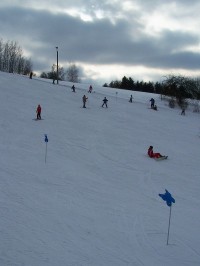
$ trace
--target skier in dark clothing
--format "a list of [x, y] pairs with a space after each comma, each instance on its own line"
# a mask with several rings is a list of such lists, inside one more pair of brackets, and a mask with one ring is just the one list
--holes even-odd
[[88, 98], [87, 98], [85, 94], [82, 98], [83, 102], [83, 108], [87, 108], [86, 107], [85, 105]]
[[73, 85], [71, 89], [72, 89], [73, 92], [75, 92], [75, 86]]
[[152, 98], [150, 100], [151, 104], [151, 108], [154, 109], [155, 100]]
[[183, 107], [181, 114], [181, 115], [185, 115], [185, 109]]
[[31, 70], [29, 78], [32, 79], [33, 73]]
[[92, 93], [92, 89], [93, 89], [91, 84], [88, 91], [90, 93]]
[[108, 101], [106, 97], [104, 97], [102, 106], [103, 108], [105, 104], [106, 107], [107, 109], [107, 103]]
[[133, 97], [131, 94], [129, 101], [130, 102], [132, 103]]
[[37, 120], [41, 120], [41, 106], [39, 104], [36, 110], [37, 116]]

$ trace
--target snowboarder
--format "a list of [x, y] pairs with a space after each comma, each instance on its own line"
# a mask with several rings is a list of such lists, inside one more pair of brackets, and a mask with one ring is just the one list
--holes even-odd
[[133, 96], [131, 94], [129, 101], [130, 102], [132, 103], [133, 99]]
[[103, 108], [105, 104], [106, 107], [107, 109], [107, 103], [108, 101], [106, 97], [104, 97], [102, 106]]
[[87, 108], [86, 107], [85, 105], [88, 98], [88, 96], [87, 98], [85, 94], [82, 98], [83, 102], [83, 108]]
[[72, 89], [72, 92], [75, 92], [75, 86], [73, 85], [71, 89]]
[[37, 120], [41, 120], [41, 108], [40, 104], [39, 104], [36, 110], [37, 116]]
[[88, 92], [91, 93], [92, 93], [92, 89], [93, 89], [91, 85], [90, 86]]
[[151, 108], [153, 109], [154, 107], [155, 101], [152, 97], [150, 100], [151, 104]]
[[159, 153], [154, 153], [153, 150], [153, 146], [150, 146], [148, 149], [148, 156], [151, 158], [157, 158], [155, 159], [162, 158], [166, 158], [169, 156], [164, 156]]

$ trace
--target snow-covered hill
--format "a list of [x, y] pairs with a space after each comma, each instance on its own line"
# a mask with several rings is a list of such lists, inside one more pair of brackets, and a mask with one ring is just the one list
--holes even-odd
[[[54, 85], [47, 80], [26, 77], [0, 72], [0, 137], [0, 240], [0, 266], [7, 266], [152, 266], [200, 266], [200, 167], [199, 163], [200, 153], [200, 136], [199, 115], [188, 111], [185, 116], [181, 116], [179, 110], [168, 108], [158, 95], [154, 95], [159, 111], [149, 109], [151, 94], [133, 92], [134, 103], [128, 103], [131, 92], [93, 86], [95, 93], [87, 94], [88, 84], [76, 84], [76, 94], [71, 91], [71, 83], [62, 82], [58, 85]], [[164, 192], [167, 188], [176, 201], [172, 209], [169, 245], [166, 245], [169, 214], [170, 207], [157, 195]], [[148, 145], [153, 145], [155, 151], [168, 155], [170, 159], [158, 162], [146, 156]], [[37, 104], [42, 106], [42, 121], [34, 121]], [[82, 97], [84, 93], [88, 95], [87, 109], [82, 109]], [[102, 100], [105, 95], [108, 99], [108, 108], [101, 108]], [[47, 134], [49, 141], [47, 145], [47, 160], [45, 164], [46, 145], [43, 134]]]

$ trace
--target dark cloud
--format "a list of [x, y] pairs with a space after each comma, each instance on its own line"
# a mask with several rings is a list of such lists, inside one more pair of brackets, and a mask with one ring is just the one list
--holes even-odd
[[[173, 68], [194, 69], [199, 69], [199, 53], [192, 52], [188, 52], [186, 48], [190, 46], [198, 45], [199, 39], [197, 35], [183, 31], [174, 31], [166, 30], [157, 35], [146, 34], [142, 30], [142, 25], [137, 14], [130, 24], [128, 19], [117, 19], [114, 24], [108, 17], [100, 20], [96, 19], [89, 22], [85, 22], [78, 17], [73, 17], [67, 14], [58, 14], [47, 11], [16, 7], [12, 8], [0, 8], [0, 30], [2, 38], [11, 40], [18, 41], [19, 45], [31, 54], [32, 61], [35, 69], [39, 71], [45, 71], [49, 70], [56, 59], [56, 51], [55, 46], [59, 46], [59, 60], [63, 65], [67, 62], [80, 62], [90, 64], [113, 64], [130, 65], [135, 66], [140, 65], [148, 67], [169, 69]], [[89, 1], [90, 8], [88, 12], [93, 12], [93, 7], [98, 5], [98, 8], [105, 8], [104, 2]], [[148, 6], [144, 7], [148, 9], [150, 5], [152, 8], [161, 1], [148, 1]], [[107, 11], [111, 10], [112, 5], [106, 4]], [[183, 4], [189, 4], [189, 1], [179, 1]], [[118, 12], [116, 6], [113, 12]], [[61, 0], [61, 7], [63, 2]]]

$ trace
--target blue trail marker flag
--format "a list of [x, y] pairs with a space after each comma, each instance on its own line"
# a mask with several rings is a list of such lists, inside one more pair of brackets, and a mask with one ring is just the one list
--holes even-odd
[[45, 135], [45, 142], [47, 143], [48, 142], [48, 138], [46, 134]]
[[167, 190], [165, 188], [165, 194], [159, 194], [160, 197], [165, 201], [166, 201], [166, 203], [170, 208], [173, 202], [174, 204], [175, 202], [175, 200]]

